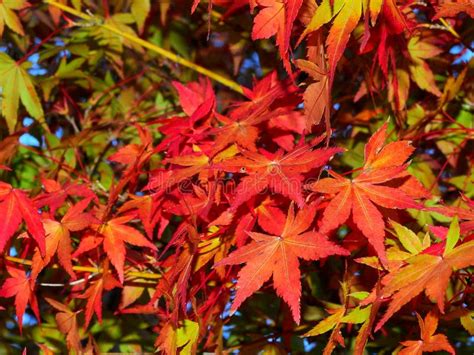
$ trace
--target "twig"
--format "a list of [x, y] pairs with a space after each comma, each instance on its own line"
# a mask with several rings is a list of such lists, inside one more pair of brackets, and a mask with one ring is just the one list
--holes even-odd
[[[157, 280], [162, 278], [161, 274], [143, 272], [129, 271], [125, 271], [125, 278], [136, 278], [153, 280]], [[101, 268], [76, 265], [75, 265], [71, 268], [75, 271], [82, 272], [89, 272], [95, 274], [103, 273]], [[10, 256], [4, 256], [4, 259], [11, 262], [27, 266], [32, 266], [32, 261], [28, 259], [24, 259]], [[57, 270], [60, 265], [54, 264], [50, 267]]]
[[95, 273], [92, 273], [86, 277], [78, 280], [72, 281], [68, 283], [39, 283], [40, 286], [45, 287], [59, 287], [74, 286], [83, 283], [99, 274]]

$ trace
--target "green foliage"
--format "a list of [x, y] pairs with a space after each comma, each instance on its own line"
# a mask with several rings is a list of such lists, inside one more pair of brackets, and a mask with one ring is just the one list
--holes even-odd
[[473, 353], [474, 158], [473, 11], [470, 0], [417, 2], [405, 0], [214, 0], [210, 1], [90, 0], [0, 0], [0, 353], [130, 353], [159, 352], [168, 354], [221, 353], [276, 354], [361, 354], [378, 353], [419, 354], [424, 352]]

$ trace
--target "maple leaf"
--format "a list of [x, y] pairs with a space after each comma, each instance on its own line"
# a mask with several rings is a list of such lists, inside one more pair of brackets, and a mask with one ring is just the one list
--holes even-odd
[[434, 312], [429, 312], [423, 321], [417, 312], [417, 316], [421, 334], [421, 340], [411, 341], [405, 341], [400, 343], [406, 347], [399, 351], [398, 354], [403, 355], [420, 355], [424, 352], [432, 352], [444, 350], [454, 355], [455, 354], [455, 350], [450, 344], [445, 334], [435, 334], [438, 324], [438, 318]]
[[175, 169], [159, 170], [154, 173], [145, 189], [156, 190], [168, 189], [184, 180], [193, 176], [199, 174], [201, 180], [206, 180], [212, 163], [217, 163], [230, 158], [237, 154], [238, 151], [236, 146], [232, 145], [215, 156], [211, 159], [208, 155], [202, 153], [198, 147], [193, 147], [197, 150], [194, 154], [184, 155], [167, 159], [165, 162], [183, 167], [180, 169]]
[[456, 2], [445, 2], [436, 7], [436, 14], [433, 18], [434, 21], [443, 17], [456, 17], [459, 13], [463, 12], [467, 14], [472, 18], [474, 18], [474, 8], [471, 0], [459, 0]]
[[343, 224], [349, 217], [351, 213], [354, 221], [357, 226], [367, 238], [376, 251], [383, 263], [387, 262], [384, 247], [384, 237], [385, 237], [383, 216], [375, 205], [387, 208], [396, 208], [400, 209], [409, 208], [423, 208], [414, 201], [412, 194], [402, 188], [387, 186], [390, 181], [407, 175], [405, 162], [414, 150], [408, 141], [398, 141], [384, 144], [387, 138], [387, 122], [371, 137], [365, 148], [365, 157], [363, 169], [360, 175], [353, 179], [347, 179], [337, 173], [330, 171], [331, 178], [324, 178], [309, 186], [310, 190], [335, 195], [329, 203], [324, 212], [320, 228], [322, 233], [326, 233]]
[[135, 218], [133, 216], [124, 216], [115, 218], [101, 224], [92, 224], [91, 228], [98, 232], [98, 234], [89, 235], [82, 239], [78, 247], [73, 256], [75, 257], [102, 244], [105, 252], [116, 270], [122, 284], [124, 280], [124, 268], [126, 249], [125, 242], [135, 246], [146, 247], [156, 251], [157, 247], [147, 239], [137, 230], [124, 224]]
[[[90, 26], [90, 33], [98, 43], [104, 46], [107, 46], [118, 53], [122, 53], [124, 45], [133, 49], [140, 53], [144, 50], [134, 42], [125, 37], [114, 34], [99, 25]], [[136, 21], [133, 14], [129, 13], [116, 13], [103, 19], [103, 23], [108, 26], [113, 27], [130, 36], [135, 36], [135, 32], [130, 25]], [[116, 54], [110, 57], [120, 68], [122, 65], [122, 58]]]
[[369, 6], [371, 18], [371, 22], [374, 27], [375, 21], [380, 16], [377, 26], [369, 30], [367, 18], [365, 24], [365, 29], [360, 48], [360, 52], [363, 53], [376, 49], [376, 54], [374, 57], [374, 64], [378, 62], [381, 70], [385, 77], [389, 76], [388, 68], [389, 60], [391, 60], [392, 68], [392, 72], [397, 71], [395, 58], [397, 50], [400, 45], [400, 35], [408, 26], [406, 19], [394, 0], [378, 0], [374, 1], [370, 1]]
[[133, 0], [132, 3], [131, 8], [131, 12], [133, 15], [137, 24], [140, 33], [142, 33], [144, 29], [145, 22], [150, 12], [150, 0]]
[[313, 222], [316, 210], [314, 205], [308, 206], [301, 210], [295, 215], [294, 207], [291, 203], [286, 221], [279, 235], [270, 235], [253, 232], [248, 233], [253, 240], [251, 243], [239, 248], [216, 265], [227, 265], [246, 264], [240, 271], [238, 275], [237, 292], [230, 311], [235, 312], [246, 299], [260, 288], [269, 279], [273, 276], [273, 284], [278, 294], [290, 306], [293, 317], [296, 323], [300, 323], [300, 304], [301, 288], [299, 262], [299, 258], [306, 260], [315, 260], [334, 255], [349, 255], [346, 250], [329, 241], [325, 236], [315, 231], [307, 231]]
[[45, 300], [54, 308], [59, 311], [55, 316], [58, 328], [62, 333], [66, 335], [66, 341], [69, 348], [79, 352], [82, 350], [81, 343], [79, 332], [77, 324], [77, 317], [78, 311], [75, 312], [70, 310], [67, 306], [51, 298], [45, 297]]
[[255, 143], [259, 137], [260, 131], [257, 125], [277, 115], [278, 111], [267, 112], [267, 107], [260, 105], [250, 114], [242, 119], [229, 118], [223, 115], [216, 114], [217, 119], [224, 124], [224, 126], [216, 128], [210, 132], [216, 134], [214, 146], [211, 154], [215, 154], [230, 145], [234, 143], [248, 150], [256, 151], [257, 149]]
[[[301, 111], [295, 111], [289, 107], [273, 110], [275, 114], [267, 123], [268, 131], [271, 135], [271, 138], [278, 146], [286, 151], [292, 151], [295, 147], [295, 138], [294, 133], [301, 135], [303, 134], [306, 128], [306, 117]], [[265, 131], [266, 127], [262, 129]]]
[[103, 268], [100, 278], [93, 282], [91, 286], [81, 295], [78, 296], [78, 298], [87, 299], [87, 302], [85, 310], [85, 328], [87, 328], [91, 320], [94, 313], [94, 311], [97, 316], [99, 322], [102, 322], [102, 295], [104, 290], [109, 291], [115, 288], [121, 288], [122, 286], [112, 275], [109, 271], [109, 267], [108, 262], [105, 262]]
[[305, 30], [302, 36], [310, 32], [315, 31], [325, 24], [329, 22], [334, 18], [334, 21], [327, 38], [326, 43], [329, 60], [329, 86], [332, 86], [337, 63], [341, 57], [352, 33], [359, 21], [362, 13], [363, 0], [335, 0], [333, 6], [333, 1], [329, 0], [324, 0], [317, 9], [310, 23]]
[[279, 48], [281, 57], [288, 72], [292, 71], [291, 70], [287, 57], [290, 44], [290, 39], [294, 22], [297, 16], [303, 2], [303, 0], [257, 0], [256, 2], [261, 8], [259, 12], [254, 19], [254, 25], [252, 31], [252, 40], [263, 39], [267, 39], [276, 34], [276, 42]]
[[175, 326], [170, 323], [166, 323], [163, 327], [155, 343], [155, 345], [158, 349], [166, 354], [191, 354], [196, 353], [196, 349], [199, 335], [199, 324], [191, 320], [185, 319], [182, 325], [175, 329]]
[[21, 22], [18, 17], [12, 10], [21, 10], [25, 8], [30, 5], [26, 0], [13, 0], [15, 1], [9, 0], [11, 1], [3, 1], [0, 4], [0, 38], [3, 34], [5, 24], [11, 29], [20, 35], [24, 36], [24, 31]]
[[311, 170], [322, 166], [335, 154], [343, 150], [339, 148], [328, 148], [311, 150], [311, 146], [302, 146], [284, 154], [282, 151], [272, 154], [262, 150], [262, 154], [255, 152], [243, 151], [241, 157], [238, 157], [217, 166], [226, 171], [235, 172], [242, 172], [248, 175], [241, 179], [240, 183], [237, 187], [234, 200], [231, 205], [231, 210], [235, 210], [243, 203], [265, 189], [269, 188], [276, 193], [280, 193], [295, 201], [300, 206], [304, 206], [304, 201], [302, 193], [302, 188], [303, 174]]
[[259, 81], [254, 80], [252, 88], [242, 87], [245, 97], [250, 100], [237, 103], [230, 114], [231, 119], [243, 119], [251, 114], [255, 111], [258, 111], [262, 108], [270, 109], [272, 104], [276, 101], [282, 99], [288, 100], [292, 95], [298, 92], [298, 87], [290, 80], [279, 80], [277, 71], [272, 71]]
[[327, 40], [327, 47], [329, 67], [329, 75], [330, 87], [333, 81], [336, 67], [339, 60], [340, 59], [349, 40], [350, 35], [360, 20], [362, 9], [362, 0], [352, 0], [348, 1], [345, 1], [341, 9], [338, 13], [330, 30]]
[[198, 82], [192, 82], [185, 85], [175, 81], [173, 85], [178, 92], [180, 104], [184, 111], [191, 119], [191, 121], [196, 121], [208, 115], [214, 108], [216, 104], [216, 100], [212, 85], [208, 78], [200, 78]]
[[463, 233], [467, 233], [473, 231], [474, 231], [474, 200], [465, 197], [463, 198], [468, 208], [463, 208], [451, 206], [447, 207], [446, 206], [433, 208], [431, 210], [434, 212], [439, 212], [447, 216], [456, 216], [463, 221], [460, 225], [460, 228]]
[[28, 303], [29, 303], [38, 320], [40, 319], [38, 306], [34, 290], [34, 284], [31, 283], [29, 278], [26, 274], [24, 270], [13, 266], [6, 266], [7, 272], [11, 277], [7, 278], [0, 289], [0, 297], [8, 298], [15, 297], [15, 306], [20, 332], [22, 331], [23, 317]]
[[[241, 210], [234, 214], [228, 210], [224, 211], [219, 217], [210, 224], [210, 226], [228, 226], [233, 220], [238, 221], [235, 227], [235, 240], [237, 248], [244, 245], [248, 238], [248, 234], [252, 229], [256, 222], [266, 233], [273, 234], [278, 234], [281, 229], [281, 225], [285, 224], [286, 217], [285, 213], [278, 207], [278, 202], [268, 196], [263, 201], [249, 211]], [[248, 205], [251, 206], [255, 205], [252, 200]]]
[[130, 200], [124, 203], [119, 210], [120, 213], [124, 213], [130, 211], [136, 211], [141, 221], [149, 239], [153, 239], [153, 233], [155, 226], [159, 223], [160, 225], [158, 235], [159, 237], [168, 224], [168, 219], [163, 215], [165, 214], [160, 204], [159, 194], [155, 194], [153, 195], [137, 196], [131, 195]]
[[387, 60], [387, 50], [392, 55], [391, 48], [387, 49], [386, 44], [388, 34], [401, 33], [406, 26], [405, 21], [396, 4], [393, 0], [372, 0], [368, 3], [364, 0], [323, 0], [315, 12], [310, 22], [300, 38], [300, 40], [309, 33], [318, 30], [320, 27], [334, 19], [326, 43], [329, 61], [329, 85], [331, 88], [337, 64], [343, 54], [349, 40], [351, 34], [359, 22], [363, 10], [366, 11], [366, 26], [361, 48], [364, 48], [370, 37], [370, 31], [368, 27], [370, 16], [370, 23], [374, 26], [381, 12], [383, 15], [383, 21], [378, 21], [381, 23], [379, 33], [376, 33], [376, 37], [380, 39], [377, 52], [378, 56], [377, 58], [381, 64], [383, 72], [386, 74]]
[[74, 232], [82, 230], [86, 228], [91, 224], [98, 221], [90, 214], [82, 212], [89, 204], [91, 199], [85, 199], [74, 206], [70, 207], [60, 222], [50, 219], [43, 220], [43, 224], [46, 232], [46, 251], [43, 258], [37, 248], [35, 251], [32, 261], [33, 261], [31, 278], [34, 280], [45, 266], [50, 262], [53, 256], [57, 253], [59, 262], [73, 279], [75, 276], [72, 266], [72, 247], [71, 243], [70, 232]]
[[387, 321], [391, 316], [412, 299], [424, 291], [429, 299], [436, 302], [440, 311], [444, 313], [445, 294], [453, 271], [474, 265], [474, 260], [472, 257], [474, 250], [474, 241], [466, 242], [458, 246], [454, 247], [459, 242], [459, 226], [455, 219], [451, 225], [448, 234], [443, 255], [420, 254], [406, 260], [407, 264], [396, 270], [388, 274], [385, 279], [385, 284], [382, 290], [382, 298], [393, 297], [382, 319], [378, 323], [375, 330], [380, 329]]
[[306, 127], [309, 132], [311, 126], [319, 124], [324, 116], [328, 122], [330, 111], [329, 107], [330, 101], [328, 82], [328, 77], [326, 72], [319, 64], [304, 60], [297, 60], [296, 65], [302, 70], [309, 74], [315, 82], [309, 85], [305, 91], [303, 97], [305, 114], [307, 118], [306, 123]]
[[57, 209], [62, 206], [68, 197], [78, 197], [89, 198], [97, 201], [97, 197], [87, 185], [83, 184], [78, 184], [67, 182], [62, 185], [58, 182], [50, 179], [42, 178], [41, 181], [46, 192], [39, 195], [34, 198], [34, 203], [38, 208], [48, 205], [51, 214], [54, 214]]
[[153, 152], [152, 147], [152, 138], [150, 132], [146, 129], [138, 125], [135, 125], [141, 141], [141, 144], [129, 144], [121, 148], [115, 153], [108, 157], [109, 160], [121, 163], [129, 166], [126, 172], [130, 169], [134, 168], [136, 169], [141, 166], [148, 161]]
[[[304, 337], [313, 336], [317, 336], [332, 330], [331, 334], [322, 355], [330, 355], [338, 344], [343, 347], [346, 347], [341, 332], [341, 328], [344, 323], [349, 324], [357, 324], [364, 323], [360, 332], [366, 332], [365, 328], [369, 327], [377, 311], [377, 303], [364, 308], [358, 306], [348, 310], [349, 298], [350, 297], [360, 300], [366, 297], [368, 293], [363, 291], [350, 293], [350, 284], [347, 282], [341, 282], [341, 300], [344, 301], [342, 305], [336, 304], [328, 303], [329, 307], [327, 311], [330, 315], [322, 320], [312, 329], [303, 335]], [[359, 346], [363, 349], [355, 349], [355, 354], [362, 354], [365, 341], [362, 339], [358, 341], [364, 343]]]
[[42, 119], [44, 115], [40, 100], [37, 95], [30, 76], [27, 71], [31, 63], [27, 61], [20, 64], [15, 61], [4, 53], [0, 53], [0, 86], [2, 89], [2, 115], [5, 117], [10, 134], [14, 132], [17, 121], [17, 113], [20, 100], [32, 117], [38, 119]]
[[408, 49], [412, 62], [409, 66], [410, 73], [412, 78], [419, 87], [439, 97], [442, 95], [435, 82], [434, 75], [426, 61], [423, 59], [428, 59], [436, 56], [443, 51], [432, 44], [422, 40], [418, 37], [412, 37], [408, 44]]
[[0, 220], [0, 252], [3, 251], [7, 243], [19, 226], [22, 220], [25, 222], [28, 232], [36, 242], [42, 255], [45, 253], [45, 233], [39, 213], [31, 201], [23, 191], [13, 188], [8, 184], [0, 182], [0, 212], [2, 213], [2, 217]]

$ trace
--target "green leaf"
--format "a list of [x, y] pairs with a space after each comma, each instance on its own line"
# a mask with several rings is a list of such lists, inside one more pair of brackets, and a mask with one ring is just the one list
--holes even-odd
[[0, 38], [4, 31], [5, 24], [12, 30], [20, 35], [24, 35], [24, 31], [21, 23], [17, 15], [11, 10], [20, 10], [28, 5], [25, 0], [17, 0], [13, 1], [0, 1]]
[[17, 114], [20, 98], [22, 103], [32, 117], [39, 119], [44, 116], [43, 110], [29, 74], [26, 69], [30, 63], [24, 63], [20, 65], [4, 53], [0, 53], [0, 86], [2, 89], [2, 115], [5, 117], [10, 133], [13, 133], [17, 122]]
[[393, 227], [399, 240], [405, 249], [412, 254], [416, 254], [420, 253], [423, 249], [422, 243], [419, 238], [414, 232], [407, 228], [393, 221], [390, 221]]
[[135, 19], [140, 33], [144, 32], [143, 31], [145, 22], [148, 15], [150, 11], [150, 0], [133, 0], [131, 7], [131, 11]]
[[458, 219], [457, 217], [454, 217], [453, 221], [452, 221], [447, 235], [446, 244], [445, 250], [443, 255], [445, 255], [449, 253], [449, 252], [453, 250], [459, 239], [460, 235], [460, 230], [459, 226]]
[[434, 75], [431, 69], [425, 61], [420, 60], [408, 66], [411, 74], [412, 79], [420, 88], [429, 92], [438, 97], [442, 95], [441, 91], [439, 89], [436, 85]]
[[356, 291], [358, 292], [353, 292], [348, 295], [358, 300], [363, 300], [369, 296], [369, 292], [365, 291]]
[[460, 316], [460, 321], [463, 326], [468, 332], [471, 336], [474, 335], [474, 322], [473, 315], [474, 317], [474, 312], [471, 312], [467, 314], [461, 317]]
[[341, 319], [341, 322], [345, 323], [358, 324], [365, 322], [368, 319], [370, 315], [371, 310], [371, 306], [370, 306], [363, 308], [357, 307], [348, 314]]
[[183, 326], [177, 329], [176, 335], [177, 339], [176, 343], [177, 347], [183, 347], [180, 353], [182, 355], [193, 354], [193, 347], [196, 342], [198, 338], [199, 332], [199, 327], [198, 323], [189, 320], [185, 320]]
[[304, 337], [312, 336], [316, 336], [327, 332], [333, 329], [340, 322], [343, 317], [345, 312], [345, 308], [344, 307], [340, 307], [337, 311], [317, 324], [317, 325], [305, 334], [304, 333]]

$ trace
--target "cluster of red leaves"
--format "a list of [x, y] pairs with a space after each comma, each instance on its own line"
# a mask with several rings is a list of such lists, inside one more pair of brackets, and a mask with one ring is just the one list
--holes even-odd
[[[150, 178], [141, 195], [133, 197], [112, 214], [110, 205], [102, 205], [93, 192], [83, 185], [59, 184], [44, 179], [45, 192], [31, 201], [23, 192], [3, 183], [2, 210], [9, 217], [1, 235], [2, 248], [6, 250], [23, 217], [28, 231], [24, 236], [23, 258], [33, 251], [33, 263], [31, 275], [11, 265], [7, 270], [10, 275], [0, 290], [1, 297], [15, 297], [16, 310], [20, 324], [28, 302], [39, 318], [35, 295], [35, 283], [41, 271], [57, 258], [61, 267], [75, 280], [73, 263], [103, 266], [102, 276], [89, 284], [72, 286], [71, 297], [86, 298], [86, 328], [94, 313], [101, 319], [102, 292], [124, 285], [129, 270], [153, 269], [164, 270], [148, 306], [129, 306], [135, 301], [128, 299], [122, 312], [153, 312], [172, 322], [188, 312], [185, 306], [205, 287], [208, 299], [195, 309], [204, 325], [219, 316], [231, 289], [225, 284], [238, 269], [225, 269], [224, 265], [247, 264], [238, 271], [237, 289], [231, 310], [235, 310], [272, 277], [275, 290], [289, 306], [295, 322], [299, 323], [301, 288], [299, 259], [310, 261], [335, 256], [348, 256], [350, 252], [337, 244], [333, 231], [350, 218], [367, 240], [382, 264], [389, 270], [393, 268], [387, 259], [385, 245], [387, 219], [375, 205], [388, 209], [423, 209], [423, 204], [417, 201], [430, 195], [417, 180], [407, 172], [408, 160], [414, 150], [406, 140], [387, 143], [387, 122], [376, 132], [366, 145], [364, 163], [355, 178], [348, 179], [331, 170], [329, 178], [320, 178], [322, 169], [334, 155], [343, 151], [338, 148], [316, 148], [322, 137], [293, 144], [293, 134], [304, 130], [304, 116], [287, 105], [297, 90], [283, 88], [272, 74], [257, 84], [249, 96], [252, 100], [237, 104], [224, 115], [215, 112], [214, 95], [207, 80], [187, 85], [175, 84], [185, 116], [172, 117], [162, 122], [161, 130], [169, 137], [153, 148], [147, 129], [140, 128], [142, 145], [132, 144], [120, 149], [109, 159], [126, 165], [120, 185], [130, 184], [131, 177], [144, 172], [143, 167], [152, 154], [164, 153], [163, 167], [150, 172]], [[381, 297], [396, 294], [378, 328], [406, 302], [424, 289], [432, 278], [446, 268], [446, 281], [439, 282], [435, 296], [442, 311], [445, 286], [453, 267], [457, 269], [473, 264], [471, 242], [459, 246], [443, 258], [428, 254], [420, 255], [407, 266], [398, 265], [395, 276], [389, 273]], [[158, 254], [154, 239], [159, 240], [169, 223], [175, 224], [174, 232], [165, 249]], [[155, 252], [142, 254], [127, 250], [125, 243]], [[129, 223], [141, 222], [148, 236], [144, 236]], [[361, 250], [367, 242], [360, 238], [358, 244], [351, 246], [352, 251]], [[156, 307], [155, 301], [161, 297], [167, 299], [166, 308]], [[68, 196], [84, 197], [73, 206], [67, 202]], [[408, 287], [406, 279], [412, 269], [417, 274]], [[57, 213], [64, 206], [68, 207], [64, 215], [56, 220]], [[74, 247], [70, 234], [75, 234], [80, 243]], [[221, 286], [212, 288], [206, 287], [212, 280]], [[114, 269], [113, 275], [107, 272], [109, 260]], [[75, 324], [69, 332], [78, 330]]]

